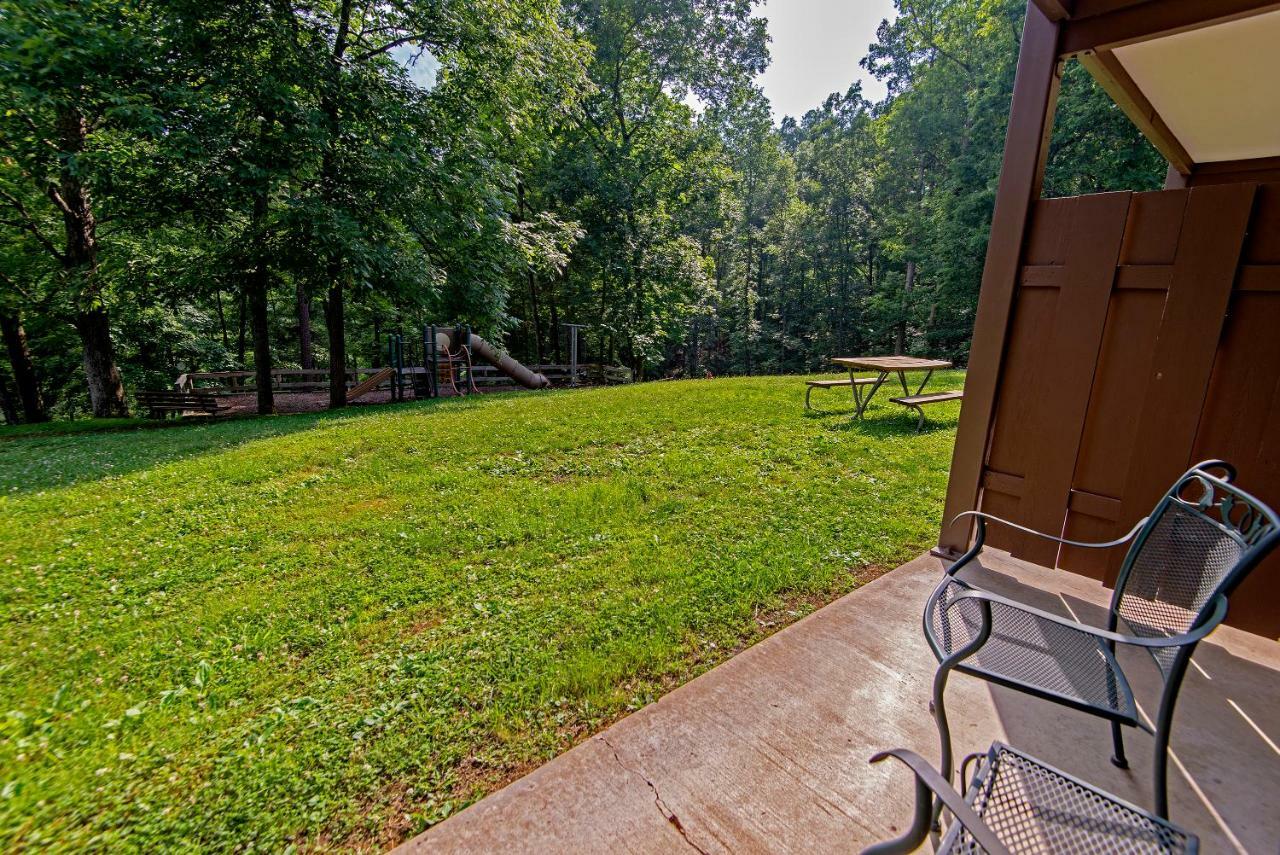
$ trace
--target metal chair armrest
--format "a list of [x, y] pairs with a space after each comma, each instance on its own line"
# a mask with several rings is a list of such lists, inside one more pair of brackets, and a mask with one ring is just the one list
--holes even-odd
[[881, 752], [871, 758], [871, 763], [878, 763], [892, 756], [912, 769], [916, 780], [916, 798], [913, 826], [899, 838], [864, 849], [862, 855], [893, 855], [915, 851], [928, 835], [932, 819], [933, 794], [939, 799], [982, 848], [991, 855], [1009, 855], [1009, 851], [972, 808], [931, 765], [916, 753], [906, 749], [897, 748]]
[[1066, 545], [1084, 548], [1110, 548], [1129, 542], [1149, 519], [1145, 517], [1138, 521], [1132, 529], [1121, 538], [1110, 541], [1097, 543], [1072, 540], [1045, 533], [981, 511], [967, 511], [959, 514], [951, 520], [952, 525], [961, 518], [969, 516], [977, 518], [982, 524], [989, 520], [1031, 535]]
[[1167, 637], [1144, 637], [1123, 634], [1099, 628], [1032, 607], [1020, 602], [980, 589], [969, 589], [955, 594], [945, 609], [949, 609], [963, 599], [973, 599], [1001, 605], [1092, 636], [1101, 640], [1119, 644], [1148, 648], [1178, 647], [1198, 642], [1214, 630], [1227, 614], [1227, 598], [1220, 594], [1214, 599], [1214, 608], [1207, 619], [1199, 626], [1186, 633]]
[[1061, 544], [1086, 548], [1109, 548], [1123, 544], [1132, 539], [1146, 522], [1148, 518], [1142, 518], [1123, 538], [1103, 543], [1093, 543], [1070, 540], [1038, 531], [981, 511], [967, 511], [956, 515], [951, 521], [952, 526], [963, 517], [973, 517], [977, 524], [973, 545], [949, 567], [945, 571], [948, 576], [953, 576], [982, 551], [986, 533], [986, 524], [989, 520], [1028, 534], [1053, 541]]

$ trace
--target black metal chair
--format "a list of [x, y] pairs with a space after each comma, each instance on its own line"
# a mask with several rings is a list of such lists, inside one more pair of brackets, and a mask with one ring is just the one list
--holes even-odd
[[[940, 662], [933, 684], [933, 708], [941, 739], [943, 776], [952, 774], [951, 740], [943, 698], [948, 677], [955, 670], [1110, 720], [1116, 766], [1127, 768], [1121, 726], [1139, 727], [1155, 737], [1154, 786], [1156, 814], [1167, 818], [1167, 752], [1170, 728], [1179, 688], [1196, 645], [1225, 618], [1229, 594], [1280, 541], [1280, 520], [1271, 509], [1233, 484], [1235, 469], [1223, 461], [1208, 461], [1191, 468], [1177, 480], [1151, 513], [1123, 538], [1104, 544], [1081, 543], [1037, 532], [981, 512], [967, 512], [978, 520], [974, 546], [953, 564], [925, 606], [924, 635]], [[987, 521], [997, 522], [1030, 534], [1074, 546], [1105, 548], [1133, 540], [1119, 572], [1104, 631], [974, 587], [955, 575], [982, 551]], [[1164, 681], [1153, 729], [1141, 719], [1129, 683], [1114, 654], [1118, 643], [1143, 648], [1152, 655]], [[1133, 634], [1116, 632], [1121, 618]]]
[[1194, 835], [998, 741], [985, 754], [971, 755], [962, 768], [962, 780], [970, 759], [976, 762], [974, 775], [962, 798], [943, 777], [914, 752], [899, 748], [872, 757], [873, 764], [892, 756], [907, 765], [916, 775], [914, 822], [909, 830], [898, 838], [865, 849], [862, 855], [893, 855], [915, 851], [929, 834], [933, 799], [941, 801], [954, 817], [934, 852], [967, 855], [978, 852], [1000, 855], [1007, 853], [1051, 853], [1055, 855], [1109, 853], [1198, 853], [1198, 840]]

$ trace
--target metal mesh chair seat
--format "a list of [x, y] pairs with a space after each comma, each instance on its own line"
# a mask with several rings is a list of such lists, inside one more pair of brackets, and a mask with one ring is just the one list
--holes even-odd
[[[1103, 792], [1006, 745], [995, 743], [981, 760], [965, 798], [983, 822], [1011, 852], [1061, 855], [1065, 853], [1115, 853], [1119, 855], [1156, 855], [1160, 853], [1192, 853], [1198, 851], [1198, 839], [1154, 815]], [[967, 828], [953, 822], [937, 851], [967, 855], [984, 851]]]
[[[1235, 469], [1221, 460], [1198, 463], [1178, 478], [1149, 514], [1121, 539], [1103, 543], [1085, 543], [1042, 532], [976, 510], [964, 514], [977, 522], [973, 546], [951, 566], [925, 607], [925, 635], [940, 664], [935, 675], [932, 706], [942, 748], [941, 774], [952, 774], [952, 748], [943, 695], [950, 671], [960, 671], [1110, 720], [1114, 765], [1126, 767], [1122, 726], [1138, 726], [1154, 734], [1153, 785], [1156, 814], [1168, 817], [1168, 746], [1176, 697], [1197, 644], [1225, 618], [1230, 594], [1280, 542], [1280, 516], [1260, 501], [1234, 484]], [[1130, 544], [1116, 580], [1105, 629], [1091, 627], [979, 589], [957, 578], [957, 573], [982, 552], [987, 521], [1072, 548], [1104, 549]], [[1159, 669], [1163, 685], [1153, 724], [1140, 721], [1129, 685], [1113, 654], [1118, 644], [1148, 650]]]
[[[1113, 718], [1135, 722], [1139, 721], [1129, 686], [1111, 651], [1097, 636], [1043, 619], [1034, 613], [998, 603], [991, 604], [992, 630], [988, 641], [958, 669], [1002, 683], [1034, 687], [1075, 706], [1084, 706]], [[972, 587], [951, 578], [930, 601], [925, 633], [939, 660], [946, 659], [976, 638], [983, 623], [980, 602], [970, 599], [955, 600], [955, 595]]]

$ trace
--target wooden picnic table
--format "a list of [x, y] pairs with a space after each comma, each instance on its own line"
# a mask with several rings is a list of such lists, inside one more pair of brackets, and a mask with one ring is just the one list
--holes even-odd
[[[856, 407], [855, 418], [861, 419], [871, 400], [890, 374], [897, 374], [906, 397], [920, 396], [935, 370], [952, 368], [951, 361], [903, 356], [858, 357], [838, 357], [831, 360], [848, 369]], [[906, 373], [925, 371], [925, 376], [913, 394], [907, 385]], [[855, 376], [858, 371], [876, 371], [877, 375], [864, 394], [862, 387], [869, 384], [859, 382]]]

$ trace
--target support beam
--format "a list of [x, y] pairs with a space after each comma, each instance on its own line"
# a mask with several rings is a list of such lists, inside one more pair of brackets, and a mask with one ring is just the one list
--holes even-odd
[[1067, 19], [1072, 15], [1068, 6], [1069, 0], [1032, 0], [1040, 9], [1051, 22], [1059, 22]]
[[939, 544], [941, 553], [955, 553], [967, 548], [971, 529], [969, 524], [948, 525], [955, 515], [976, 507], [996, 400], [998, 381], [1020, 267], [1023, 242], [1033, 202], [1038, 198], [1059, 85], [1058, 46], [1060, 24], [1051, 20], [1034, 1], [1028, 5], [1015, 81], [1000, 179], [998, 186], [970, 354], [964, 404], [961, 411]]
[[1251, 182], [1268, 183], [1280, 181], [1280, 156], [1213, 162], [1197, 164], [1188, 182], [1188, 186], [1202, 186], [1213, 184]]
[[1107, 49], [1252, 16], [1280, 8], [1280, 3], [1273, 0], [1161, 0], [1130, 5], [1090, 17], [1083, 17], [1086, 9], [1076, 9], [1076, 17], [1064, 23], [1059, 48], [1062, 56], [1073, 56], [1089, 50]]
[[1079, 61], [1164, 158], [1182, 175], [1190, 175], [1194, 167], [1194, 161], [1114, 54], [1106, 50], [1084, 52], [1079, 55]]

